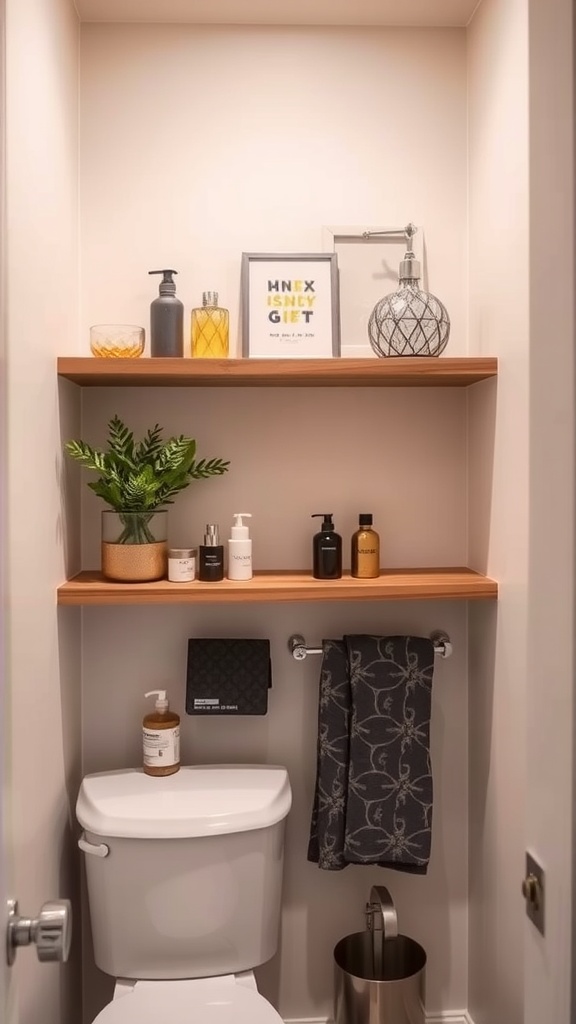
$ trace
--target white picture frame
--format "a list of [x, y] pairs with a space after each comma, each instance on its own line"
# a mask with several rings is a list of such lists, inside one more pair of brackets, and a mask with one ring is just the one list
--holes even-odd
[[[334, 253], [338, 256], [341, 336], [341, 356], [351, 358], [373, 358], [375, 354], [370, 344], [368, 333], [368, 321], [373, 308], [379, 300], [397, 288], [399, 265], [406, 251], [406, 240], [404, 229], [393, 225], [352, 225], [322, 226], [322, 246], [325, 251]], [[424, 267], [424, 246], [423, 233], [420, 227], [411, 240], [416, 257]], [[379, 236], [379, 232], [393, 232], [392, 236]]]

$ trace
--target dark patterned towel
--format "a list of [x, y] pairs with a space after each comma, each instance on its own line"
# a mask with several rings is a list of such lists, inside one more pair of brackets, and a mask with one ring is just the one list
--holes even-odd
[[323, 644], [323, 658], [321, 667], [318, 722], [317, 772], [308, 855], [308, 859], [319, 863], [320, 867], [335, 870], [345, 867], [344, 846], [348, 784], [351, 704], [351, 695], [346, 646], [342, 641], [325, 640]]
[[343, 641], [325, 641], [320, 681], [317, 772], [308, 857], [327, 870], [339, 870], [351, 863], [373, 864], [419, 874], [426, 873], [430, 854], [432, 805], [432, 781], [429, 750], [432, 676], [434, 664], [434, 646], [428, 638], [406, 637], [347, 636]]

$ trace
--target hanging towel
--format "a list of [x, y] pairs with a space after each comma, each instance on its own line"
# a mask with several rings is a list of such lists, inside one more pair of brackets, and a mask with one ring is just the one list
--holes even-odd
[[373, 864], [417, 874], [426, 874], [430, 854], [432, 807], [432, 782], [429, 747], [432, 680], [435, 648], [429, 638], [404, 636], [384, 637], [347, 635], [342, 641], [324, 641], [320, 686], [316, 783], [308, 857], [325, 869], [338, 870], [350, 863]]
[[336, 870], [345, 868], [344, 849], [349, 760], [351, 704], [351, 695], [346, 646], [342, 641], [327, 640], [322, 643], [323, 653], [320, 680], [317, 757], [317, 774], [312, 815], [308, 859], [318, 863], [321, 868]]

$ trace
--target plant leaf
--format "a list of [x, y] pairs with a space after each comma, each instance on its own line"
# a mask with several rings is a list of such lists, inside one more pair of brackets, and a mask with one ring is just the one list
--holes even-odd
[[206, 478], [213, 475], [222, 475], [227, 472], [230, 464], [229, 461], [225, 461], [218, 459], [213, 459], [207, 460], [203, 459], [193, 465], [189, 471], [189, 475], [195, 479]]
[[122, 492], [118, 485], [111, 481], [105, 481], [102, 477], [97, 481], [88, 483], [88, 487], [92, 490], [108, 504], [117, 510], [122, 510], [123, 505]]
[[116, 414], [108, 423], [109, 439], [109, 445], [110, 451], [115, 456], [117, 464], [123, 465], [133, 470], [137, 469], [134, 459], [134, 440], [132, 432], [127, 428]]
[[148, 430], [146, 436], [136, 447], [134, 453], [134, 459], [137, 464], [146, 463], [153, 464], [163, 445], [161, 434], [162, 429], [157, 423], [153, 428]]
[[182, 471], [186, 472], [193, 461], [197, 444], [194, 440], [184, 437], [170, 438], [159, 453], [154, 463], [154, 468], [155, 472], [168, 473], [175, 471]]
[[70, 441], [65, 444], [65, 449], [70, 456], [77, 461], [81, 462], [86, 468], [96, 470], [101, 472], [105, 470], [105, 454], [95, 449], [81, 441]]

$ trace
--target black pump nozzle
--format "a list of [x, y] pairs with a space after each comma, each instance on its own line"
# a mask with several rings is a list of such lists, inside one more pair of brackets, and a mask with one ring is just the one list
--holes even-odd
[[333, 522], [333, 513], [320, 513], [316, 514], [311, 515], [312, 518], [319, 517], [323, 517], [323, 522], [321, 527], [322, 531], [329, 532], [334, 531], [335, 528]]
[[147, 272], [152, 275], [160, 274], [164, 275], [161, 284], [160, 282], [159, 291], [159, 295], [175, 295], [176, 291], [176, 287], [172, 275], [179, 273], [171, 268]]

